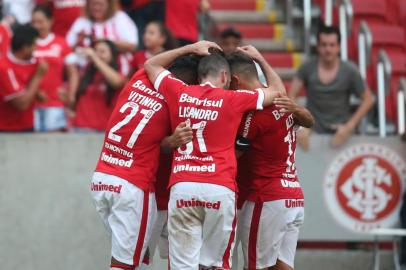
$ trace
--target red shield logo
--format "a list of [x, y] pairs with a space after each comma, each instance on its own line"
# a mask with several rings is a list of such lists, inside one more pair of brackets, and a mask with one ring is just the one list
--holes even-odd
[[349, 229], [355, 231], [367, 231], [374, 228], [381, 227], [389, 227], [394, 225], [398, 219], [398, 212], [401, 202], [404, 178], [406, 174], [406, 167], [405, 163], [397, 153], [390, 149], [381, 145], [364, 144], [351, 147], [340, 153], [330, 166], [326, 175], [324, 186], [327, 204], [331, 212], [335, 218], [340, 224]]

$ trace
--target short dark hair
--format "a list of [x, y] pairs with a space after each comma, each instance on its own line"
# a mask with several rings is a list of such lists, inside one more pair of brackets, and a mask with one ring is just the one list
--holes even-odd
[[209, 50], [210, 54], [211, 55], [204, 56], [200, 61], [198, 67], [198, 80], [200, 81], [204, 78], [208, 76], [218, 76], [220, 72], [220, 71], [225, 70], [229, 72], [230, 68], [228, 63], [224, 55], [224, 53], [218, 50], [212, 49], [214, 50]]
[[171, 65], [168, 69], [173, 75], [187, 84], [193, 85], [194, 84], [198, 84], [198, 79], [197, 72], [199, 61], [201, 57], [194, 55], [185, 55], [187, 56], [182, 56], [177, 58]]
[[39, 34], [37, 30], [31, 26], [29, 25], [19, 25], [14, 28], [11, 44], [12, 51], [18, 51], [27, 46], [32, 46], [35, 42], [36, 38], [38, 38]]
[[53, 15], [52, 17], [52, 12], [49, 6], [45, 5], [38, 5], [33, 9], [32, 13], [39, 12], [43, 13], [48, 19], [52, 19]]
[[319, 30], [317, 34], [317, 43], [321, 42], [320, 41], [320, 35], [323, 34], [334, 34], [337, 36], [337, 40], [339, 44], [341, 41], [341, 34], [339, 28], [335, 26], [328, 26], [322, 25]]
[[247, 78], [253, 78], [254, 75], [258, 79], [258, 75], [256, 67], [254, 62], [252, 58], [241, 52], [235, 52], [227, 56], [227, 60], [229, 64], [231, 72], [231, 74], [241, 75]]
[[241, 33], [236, 29], [232, 27], [231, 27], [224, 29], [220, 34], [220, 38], [223, 39], [230, 37], [234, 37], [238, 39], [241, 39], [242, 37]]

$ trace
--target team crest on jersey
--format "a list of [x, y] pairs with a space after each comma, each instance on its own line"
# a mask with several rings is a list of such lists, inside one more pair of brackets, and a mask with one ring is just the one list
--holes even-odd
[[389, 227], [395, 225], [398, 219], [406, 173], [406, 166], [405, 162], [397, 153], [390, 149], [381, 145], [371, 144], [360, 144], [348, 148], [339, 154], [335, 160], [331, 163], [327, 171], [324, 181], [324, 192], [327, 204], [330, 211], [339, 224], [352, 231], [361, 232], [365, 232], [378, 227]]

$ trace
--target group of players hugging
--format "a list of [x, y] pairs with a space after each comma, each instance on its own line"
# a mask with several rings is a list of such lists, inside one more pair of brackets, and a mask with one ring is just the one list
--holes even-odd
[[[288, 98], [282, 81], [263, 57], [253, 46], [240, 47], [232, 54], [225, 56], [217, 44], [209, 41], [202, 41], [159, 54], [149, 59], [141, 70], [135, 73], [121, 92], [108, 124], [100, 157], [91, 184], [91, 192], [95, 206], [111, 237], [112, 244], [110, 269], [130, 270], [135, 269], [152, 269], [152, 260], [157, 246], [162, 257], [168, 257], [168, 269], [176, 270], [221, 269], [231, 269], [234, 247], [241, 243], [244, 256], [244, 269], [293, 269], [299, 230], [304, 218], [303, 194], [297, 177], [295, 164], [296, 132], [301, 126], [310, 127], [314, 122], [312, 115], [305, 109]], [[262, 84], [257, 73], [260, 66], [266, 79], [266, 84]]]

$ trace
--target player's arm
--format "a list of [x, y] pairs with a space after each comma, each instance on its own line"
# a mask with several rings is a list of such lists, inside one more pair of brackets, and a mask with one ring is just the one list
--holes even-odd
[[35, 72], [33, 76], [27, 86], [26, 86], [24, 91], [22, 95], [19, 95], [13, 98], [9, 101], [11, 105], [17, 109], [22, 111], [27, 109], [35, 99], [37, 96], [39, 90], [39, 86], [42, 78], [44, 76], [48, 69], [48, 65], [45, 61], [39, 63]]
[[262, 55], [255, 47], [251, 45], [246, 45], [248, 46], [238, 47], [237, 50], [246, 54], [259, 64], [264, 74], [268, 87], [273, 86], [271, 87], [278, 91], [286, 94], [286, 90], [282, 80], [280, 77], [272, 68]]
[[193, 132], [191, 127], [185, 122], [181, 122], [176, 128], [172, 135], [165, 137], [161, 142], [161, 148], [163, 148], [166, 150], [171, 150], [182, 146], [192, 141], [193, 136]]
[[184, 55], [190, 54], [205, 55], [209, 55], [209, 48], [214, 48], [221, 49], [216, 43], [207, 41], [201, 41], [196, 43], [165, 52], [157, 55], [147, 60], [144, 65], [144, 68], [148, 76], [150, 81], [155, 85], [155, 83], [159, 75], [177, 58]]
[[299, 94], [299, 93], [303, 86], [303, 81], [299, 78], [296, 76], [295, 76], [292, 81], [290, 88], [289, 93], [288, 95], [291, 99], [296, 100], [296, 99]]
[[297, 124], [304, 127], [309, 128], [313, 126], [315, 122], [315, 120], [312, 114], [305, 108], [299, 105], [290, 98], [286, 96], [281, 96], [283, 97], [277, 97], [274, 102], [276, 107], [279, 108], [280, 113], [292, 113], [295, 121], [296, 123]]

